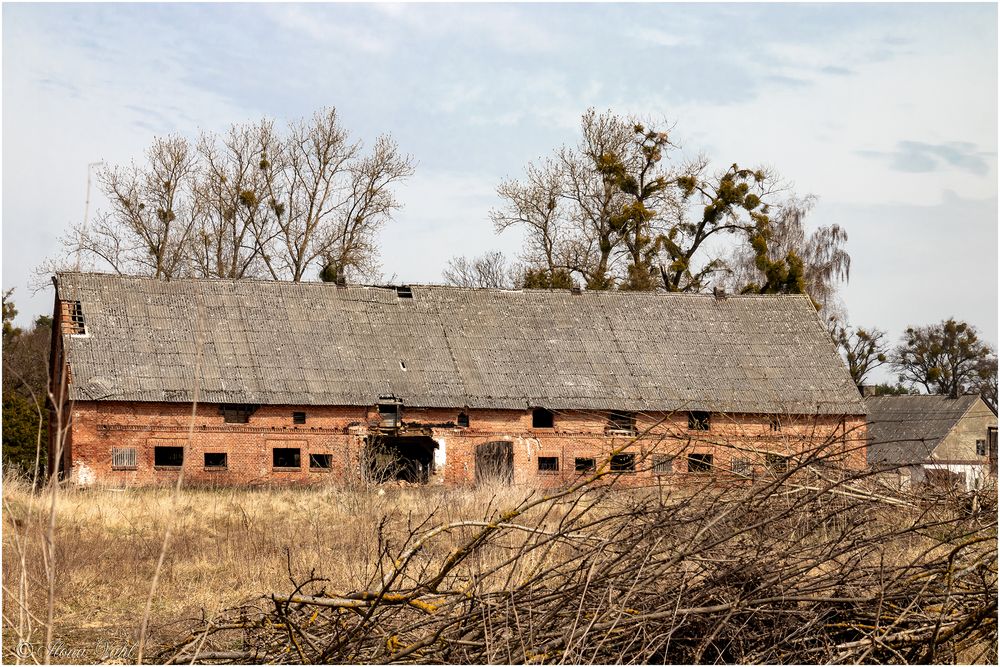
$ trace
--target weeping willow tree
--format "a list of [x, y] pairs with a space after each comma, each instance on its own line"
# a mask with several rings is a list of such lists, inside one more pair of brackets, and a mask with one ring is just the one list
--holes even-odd
[[752, 246], [736, 246], [726, 261], [730, 272], [724, 281], [727, 288], [741, 292], [747, 285], [767, 283], [766, 270], [770, 262], [778, 262], [790, 256], [796, 257], [801, 263], [801, 276], [805, 292], [812, 298], [824, 319], [844, 320], [844, 308], [838, 293], [839, 283], [849, 281], [851, 258], [845, 247], [848, 239], [846, 231], [837, 224], [821, 227], [807, 233], [804, 221], [806, 216], [815, 204], [815, 197], [802, 198], [792, 198], [777, 208], [771, 215], [765, 252], [763, 256]]

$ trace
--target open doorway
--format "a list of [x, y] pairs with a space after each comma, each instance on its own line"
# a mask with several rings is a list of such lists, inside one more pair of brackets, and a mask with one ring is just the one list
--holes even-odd
[[411, 483], [427, 483], [434, 472], [434, 452], [439, 443], [427, 436], [373, 436], [366, 439], [364, 463], [365, 473], [368, 479], [380, 483], [390, 481], [405, 481]]
[[490, 483], [512, 484], [513, 479], [513, 444], [508, 441], [495, 441], [478, 445], [476, 449], [476, 460], [475, 475], [477, 484]]

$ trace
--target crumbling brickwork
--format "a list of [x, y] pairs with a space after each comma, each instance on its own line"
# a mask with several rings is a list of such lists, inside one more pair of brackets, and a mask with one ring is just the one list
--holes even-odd
[[[610, 431], [606, 412], [556, 412], [552, 428], [533, 428], [531, 410], [404, 409], [399, 437], [427, 436], [436, 443], [431, 483], [471, 485], [477, 482], [477, 449], [488, 443], [510, 443], [512, 483], [545, 487], [564, 484], [576, 478], [589, 462], [599, 466], [615, 454], [620, 483], [644, 485], [703, 478], [707, 473], [734, 480], [764, 474], [786, 457], [828, 442], [850, 468], [865, 466], [865, 425], [863, 417], [784, 417], [777, 423], [772, 415], [711, 415], [707, 430], [693, 429], [687, 412], [635, 415], [634, 432]], [[173, 483], [183, 467], [186, 483], [229, 485], [298, 484], [353, 481], [367, 475], [363, 462], [366, 444], [380, 435], [377, 408], [267, 405], [254, 409], [246, 423], [227, 423], [218, 404], [199, 404], [193, 415], [190, 403], [76, 402], [72, 407], [72, 446], [70, 465], [72, 479], [81, 484], [144, 485]], [[183, 448], [181, 461], [166, 456], [157, 466], [156, 448]], [[296, 460], [275, 458], [274, 449], [297, 450], [297, 465], [284, 465]], [[467, 417], [468, 426], [458, 426], [460, 413]]]

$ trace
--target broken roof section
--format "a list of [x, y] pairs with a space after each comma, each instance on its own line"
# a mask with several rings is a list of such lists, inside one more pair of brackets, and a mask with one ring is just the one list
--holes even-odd
[[739, 413], [864, 414], [866, 408], [807, 296], [734, 296], [720, 299], [710, 295], [552, 290], [507, 291], [412, 285], [407, 299], [394, 288], [241, 280], [160, 280], [101, 274], [63, 273], [57, 279], [58, 299], [80, 301], [87, 325], [87, 337], [63, 337], [74, 378], [71, 399], [191, 402], [196, 380], [200, 402], [308, 405], [373, 405], [381, 395], [399, 396], [410, 406], [521, 409], [533, 406], [561, 409], [656, 411], [691, 409]]

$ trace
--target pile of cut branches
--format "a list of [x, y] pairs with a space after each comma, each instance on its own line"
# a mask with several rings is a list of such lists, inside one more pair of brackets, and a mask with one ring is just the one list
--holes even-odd
[[696, 486], [625, 490], [617, 487], [607, 467], [565, 489], [545, 495], [533, 494], [509, 509], [487, 508], [481, 520], [445, 522], [433, 514], [411, 528], [401, 545], [383, 536], [381, 556], [367, 585], [352, 591], [327, 590], [327, 583], [309, 576], [289, 589], [195, 624], [188, 635], [158, 653], [163, 662], [376, 663], [770, 663], [997, 662], [997, 558], [995, 514], [968, 512], [948, 501], [922, 504], [907, 494], [877, 490], [864, 473], [833, 473], [807, 459], [778, 478], [728, 487], [709, 482]]

